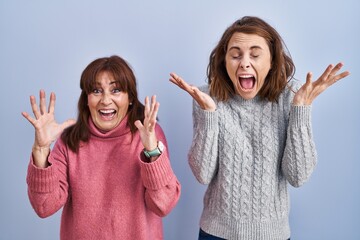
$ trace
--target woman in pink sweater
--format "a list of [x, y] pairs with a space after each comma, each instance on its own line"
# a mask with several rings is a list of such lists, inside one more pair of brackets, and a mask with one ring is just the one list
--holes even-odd
[[[162, 220], [176, 205], [180, 196], [181, 187], [171, 167], [165, 134], [156, 122], [159, 105], [155, 97], [145, 99], [145, 106], [138, 100], [135, 76], [126, 61], [117, 56], [96, 59], [90, 63], [83, 72], [80, 81], [81, 93], [78, 104], [78, 120], [68, 120], [59, 125], [54, 118], [55, 94], [51, 92], [48, 110], [46, 104], [45, 92], [41, 89], [39, 108], [33, 95], [29, 98], [34, 117], [25, 112], [21, 114], [35, 127], [35, 138], [27, 174], [28, 193], [31, 204], [38, 215], [43, 218], [50, 216], [62, 208], [60, 239], [97, 239], [138, 239], [163, 239]], [[56, 140], [51, 150], [50, 145]]]

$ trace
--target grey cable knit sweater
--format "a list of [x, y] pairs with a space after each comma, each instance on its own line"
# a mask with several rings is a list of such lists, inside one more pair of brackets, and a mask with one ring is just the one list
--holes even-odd
[[[217, 102], [217, 111], [211, 112], [202, 110], [196, 102], [193, 103], [193, 121], [194, 125], [193, 140], [188, 156], [191, 169], [199, 182], [208, 185], [204, 198], [204, 206], [199, 226], [208, 233], [227, 239], [256, 240], [284, 240], [290, 238], [290, 230], [288, 221], [289, 209], [289, 203], [287, 187], [288, 182], [293, 186], [298, 187], [308, 180], [316, 164], [316, 152], [312, 134], [311, 121], [311, 106], [291, 106], [294, 93], [290, 89], [297, 91], [300, 86], [299, 82], [291, 80], [279, 98], [278, 103], [260, 100], [259, 96], [249, 100], [245, 100], [238, 95], [225, 102]], [[208, 93], [208, 86], [202, 86], [201, 90]]]

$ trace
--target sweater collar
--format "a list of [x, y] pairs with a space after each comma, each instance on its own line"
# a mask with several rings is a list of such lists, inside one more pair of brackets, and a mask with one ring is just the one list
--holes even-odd
[[100, 131], [95, 125], [90, 115], [89, 120], [89, 122], [88, 120], [90, 134], [96, 137], [103, 138], [113, 138], [128, 134], [130, 132], [130, 128], [127, 126], [128, 120], [128, 116], [126, 115], [121, 121], [118, 126], [111, 130], [106, 132]]
[[236, 104], [239, 104], [244, 106], [256, 104], [260, 102], [261, 102], [261, 98], [257, 95], [253, 98], [248, 100], [245, 99], [239, 95], [236, 95], [230, 100]]

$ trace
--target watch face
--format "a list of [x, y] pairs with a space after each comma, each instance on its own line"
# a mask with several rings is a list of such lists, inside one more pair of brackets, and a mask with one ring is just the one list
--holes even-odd
[[165, 148], [164, 144], [160, 141], [158, 141], [158, 147], [161, 152], [163, 152], [164, 148]]

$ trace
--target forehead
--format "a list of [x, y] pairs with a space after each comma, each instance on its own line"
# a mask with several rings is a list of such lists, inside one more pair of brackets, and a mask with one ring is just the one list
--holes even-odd
[[119, 81], [116, 81], [112, 73], [107, 71], [100, 71], [96, 76], [95, 82], [93, 84], [97, 86], [103, 86], [115, 84], [115, 86], [119, 85]]
[[231, 37], [228, 44], [228, 50], [232, 49], [232, 48], [244, 50], [249, 49], [259, 48], [262, 49], [268, 49], [268, 45], [265, 39], [265, 38], [255, 34], [248, 34], [244, 33], [236, 32]]
[[106, 82], [111, 81], [113, 82], [114, 78], [113, 74], [107, 71], [103, 71], [99, 72], [96, 76], [96, 83]]

